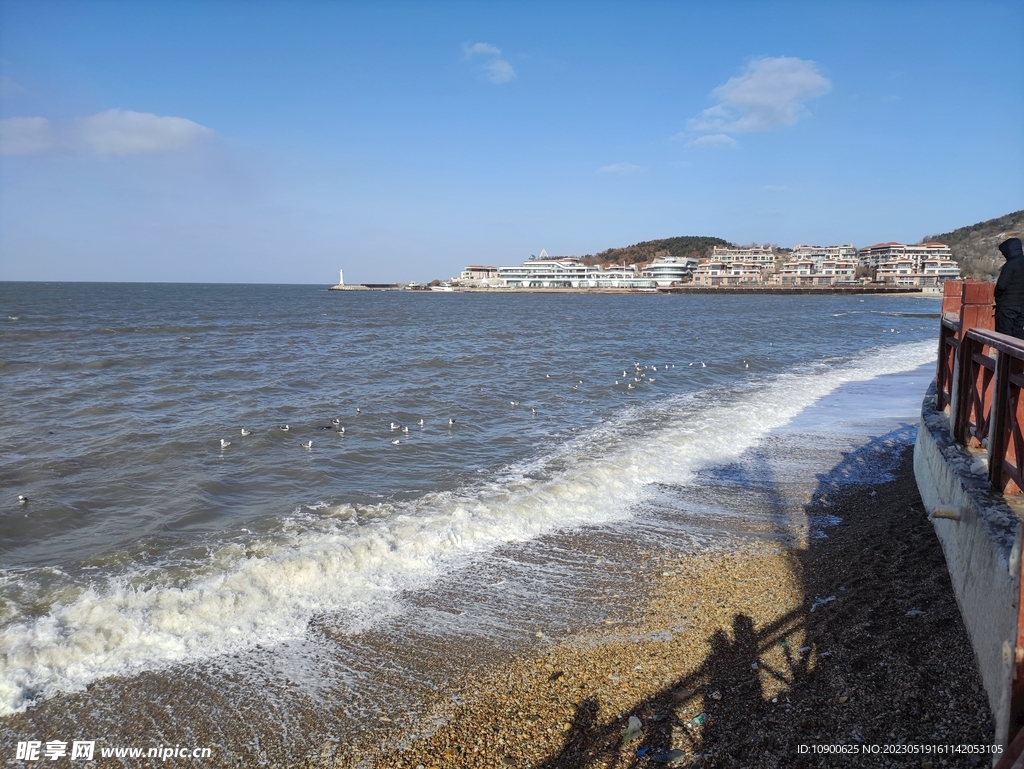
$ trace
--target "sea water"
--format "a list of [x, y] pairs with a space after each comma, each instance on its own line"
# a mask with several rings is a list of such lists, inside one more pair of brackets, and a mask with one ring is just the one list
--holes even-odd
[[[238, 658], [256, 649], [290, 649], [290, 675], [324, 650], [313, 629], [327, 626], [353, 648], [385, 627], [416, 633], [453, 632], [498, 644], [554, 634], [605, 616], [583, 596], [601, 559], [574, 561], [559, 536], [672, 538], [676, 546], [709, 547], [738, 508], [732, 493], [752, 501], [738, 509], [749, 520], [773, 516], [762, 491], [811, 488], [857, 446], [907, 443], [935, 359], [938, 301], [919, 297], [827, 296], [500, 294], [417, 292], [330, 292], [316, 286], [3, 283], [0, 297], [0, 716], [18, 713], [104, 680]], [[358, 703], [375, 661], [336, 663], [334, 675]], [[377, 707], [388, 692], [377, 680]], [[841, 472], [858, 479], [852, 463]]]

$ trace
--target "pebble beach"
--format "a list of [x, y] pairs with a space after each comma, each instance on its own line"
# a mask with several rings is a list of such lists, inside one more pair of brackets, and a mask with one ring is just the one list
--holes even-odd
[[878, 486], [860, 486], [833, 500], [829, 508], [843, 521], [824, 537], [782, 546], [751, 542], [734, 551], [693, 555], [649, 553], [647, 597], [630, 616], [451, 684], [412, 729], [380, 729], [358, 744], [338, 745], [313, 766], [430, 769], [434, 767], [632, 767], [665, 765], [703, 767], [799, 767], [844, 765], [909, 767], [978, 766], [989, 759], [967, 756], [815, 754], [810, 746], [845, 745], [848, 751], [873, 746], [958, 744], [987, 745], [992, 741], [991, 716], [939, 547], [918, 495], [912, 472], [912, 448], [906, 447], [894, 479]]

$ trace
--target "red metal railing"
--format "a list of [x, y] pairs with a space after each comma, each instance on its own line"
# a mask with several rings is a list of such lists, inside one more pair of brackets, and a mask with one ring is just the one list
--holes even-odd
[[[953, 438], [962, 445], [974, 448], [982, 446], [987, 450], [989, 482], [994, 489], [1008, 495], [1019, 494], [1024, 486], [1024, 400], [1020, 397], [1024, 384], [1024, 341], [994, 331], [994, 285], [965, 281], [945, 284], [940, 332], [937, 372], [937, 408], [949, 408]], [[997, 769], [1008, 769], [1024, 764], [1024, 578], [1018, 582], [1017, 627], [1013, 671], [1010, 685], [1010, 709], [1006, 750], [997, 763]]]

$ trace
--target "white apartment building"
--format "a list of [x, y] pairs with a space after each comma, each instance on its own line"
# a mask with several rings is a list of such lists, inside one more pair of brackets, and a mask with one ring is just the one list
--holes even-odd
[[815, 268], [820, 270], [823, 262], [827, 260], [857, 261], [857, 248], [851, 244], [828, 246], [800, 245], [794, 246], [791, 259], [808, 259], [814, 262]]
[[728, 264], [739, 262], [759, 265], [761, 269], [773, 269], [775, 264], [775, 255], [771, 248], [756, 246], [745, 247], [715, 246], [710, 261]]
[[908, 259], [913, 262], [915, 271], [921, 271], [924, 259], [938, 258], [948, 260], [953, 259], [950, 249], [946, 244], [932, 242], [928, 243], [910, 245], [893, 242], [872, 245], [858, 250], [858, 259], [861, 265], [877, 270], [883, 262]]
[[498, 277], [498, 268], [493, 266], [469, 265], [461, 272], [460, 280], [465, 281], [483, 281]]
[[635, 266], [603, 268], [595, 265], [583, 265], [579, 257], [550, 257], [545, 259], [534, 259], [526, 261], [521, 266], [497, 267], [498, 280], [501, 285], [511, 288], [655, 288], [655, 282], [652, 278], [638, 276]]
[[666, 287], [690, 281], [699, 264], [699, 259], [686, 257], [665, 256], [657, 258], [642, 271], [643, 276], [654, 280], [656, 285], [660, 287]]

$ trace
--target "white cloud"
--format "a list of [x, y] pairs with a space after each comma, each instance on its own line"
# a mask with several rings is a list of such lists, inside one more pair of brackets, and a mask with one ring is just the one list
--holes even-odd
[[127, 110], [112, 109], [82, 119], [79, 124], [80, 136], [92, 152], [98, 155], [114, 155], [121, 156], [180, 149], [200, 140], [212, 137], [213, 130], [185, 118], [164, 116]]
[[737, 144], [736, 140], [725, 134], [711, 134], [699, 137], [688, 142], [687, 146], [698, 146], [718, 148], [735, 147]]
[[7, 155], [16, 156], [33, 154], [44, 151], [53, 145], [53, 137], [48, 119], [40, 117], [14, 117], [0, 120], [0, 155]]
[[645, 166], [626, 163], [616, 163], [599, 168], [597, 173], [608, 174], [633, 174], [645, 172], [649, 169]]
[[502, 59], [497, 59], [490, 62], [487, 67], [489, 81], [496, 83], [503, 83], [511, 81], [516, 77], [516, 73], [512, 66], [506, 61]]
[[719, 102], [688, 122], [687, 129], [693, 132], [720, 134], [765, 131], [796, 124], [807, 112], [804, 102], [823, 96], [831, 90], [831, 82], [818, 71], [816, 62], [790, 57], [764, 57], [753, 60], [742, 74], [732, 78], [711, 93]]
[[464, 48], [466, 56], [468, 58], [475, 54], [484, 54], [500, 56], [501, 52], [500, 48], [491, 44], [482, 42], [471, 44], [465, 44]]
[[501, 49], [493, 44], [482, 42], [471, 44], [464, 44], [463, 49], [468, 60], [478, 53], [492, 58], [483, 65], [484, 74], [491, 83], [505, 83], [515, 79], [516, 73], [511, 64], [500, 57]]

